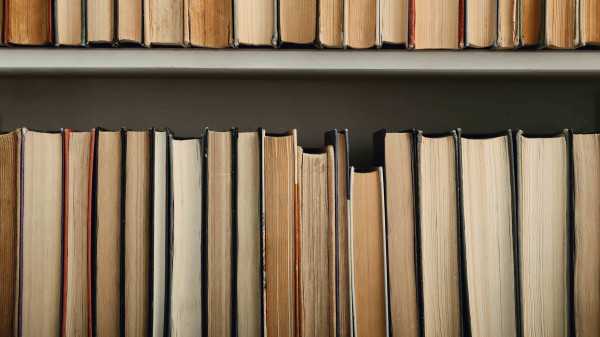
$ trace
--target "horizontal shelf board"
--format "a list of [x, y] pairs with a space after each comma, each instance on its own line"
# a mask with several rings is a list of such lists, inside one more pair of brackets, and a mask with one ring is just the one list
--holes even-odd
[[64, 48], [0, 48], [0, 74], [9, 75], [134, 75], [222, 75], [255, 74], [260, 75], [283, 74], [397, 75], [485, 75], [489, 74], [506, 75], [555, 75], [600, 76], [600, 51], [592, 50], [563, 51], [537, 50], [502, 51], [484, 50], [438, 51], [374, 50], [285, 50], [263, 49], [152, 49], [92, 48], [88, 49]]

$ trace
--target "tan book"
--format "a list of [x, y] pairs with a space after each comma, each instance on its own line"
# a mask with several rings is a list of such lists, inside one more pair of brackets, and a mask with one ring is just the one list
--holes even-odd
[[521, 319], [523, 326], [523, 335], [568, 336], [569, 323], [569, 255], [569, 183], [567, 141], [566, 133], [553, 137], [526, 137], [519, 130], [516, 135], [516, 144], [518, 219], [519, 255], [521, 285]]
[[19, 279], [21, 291], [19, 301], [20, 336], [43, 336], [56, 337], [61, 335], [61, 311], [62, 251], [63, 170], [62, 135], [58, 133], [45, 133], [23, 129], [22, 188], [21, 238], [20, 257], [21, 268]]
[[191, 45], [197, 47], [220, 48], [230, 47], [233, 43], [233, 34], [232, 1], [228, 0], [189, 0], [189, 8], [188, 12], [189, 18], [189, 36]]
[[111, 0], [86, 0], [86, 14], [87, 34], [87, 38], [90, 43], [106, 44], [113, 43], [115, 38], [114, 31], [114, 19], [115, 15], [114, 10], [115, 1]]
[[231, 336], [232, 314], [232, 233], [232, 220], [233, 214], [232, 199], [233, 193], [232, 174], [233, 170], [232, 159], [232, 149], [233, 131], [219, 132], [207, 130], [206, 142], [207, 174], [207, 269], [208, 336]]
[[573, 139], [574, 219], [574, 304], [575, 332], [576, 336], [587, 337], [600, 335], [600, 294], [598, 290], [598, 284], [600, 284], [600, 140], [600, 134], [574, 134]]
[[282, 43], [301, 44], [310, 44], [316, 42], [317, 16], [317, 0], [279, 0], [279, 24], [280, 38]]
[[91, 310], [91, 227], [91, 206], [93, 166], [93, 141], [91, 132], [76, 132], [67, 128], [63, 131], [64, 161], [64, 200], [65, 204], [63, 216], [64, 226], [63, 271], [62, 336], [79, 336], [92, 335], [90, 320]]
[[55, 24], [56, 28], [56, 35], [54, 41], [57, 45], [74, 46], [82, 46], [86, 44], [85, 29], [85, 18], [82, 14], [85, 12], [84, 3], [82, 0], [55, 0], [56, 7], [54, 8], [56, 20]]
[[335, 159], [332, 145], [321, 149], [303, 149], [298, 147], [297, 155], [299, 195], [297, 204], [299, 208], [298, 233], [297, 243], [299, 254], [297, 263], [298, 277], [298, 309], [297, 318], [299, 322], [299, 336], [336, 336], [336, 275], [335, 186]]
[[580, 37], [582, 46], [588, 45], [600, 45], [600, 23], [598, 19], [600, 16], [600, 0], [580, 0]]
[[380, 0], [345, 0], [343, 4], [344, 6], [343, 48], [350, 48], [363, 49], [381, 46], [381, 23]]
[[543, 24], [542, 19], [544, 11], [543, 6], [543, 0], [521, 0], [520, 25], [520, 35], [521, 45], [528, 46], [536, 45], [541, 43], [542, 27]]
[[236, 281], [237, 289], [237, 332], [239, 337], [260, 337], [262, 325], [261, 318], [261, 287], [262, 283], [261, 266], [261, 185], [261, 177], [260, 142], [265, 132], [261, 130], [257, 132], [239, 132], [237, 142], [237, 245]]
[[465, 28], [464, 5], [464, 0], [414, 0], [409, 2], [409, 36], [408, 49], [462, 49], [464, 46], [464, 32]]
[[408, 20], [408, 0], [380, 0], [381, 12], [381, 34], [382, 44], [389, 44], [393, 45], [406, 44], [407, 40]]
[[34, 46], [37, 45], [47, 45], [53, 43], [52, 18], [52, 2], [48, 0], [6, 0], [4, 18], [8, 19], [4, 24], [4, 41], [9, 44]]
[[579, 14], [579, 0], [548, 0], [544, 2], [544, 17], [545, 19], [543, 33], [544, 33], [543, 42], [544, 47], [555, 49], [572, 49], [579, 46], [579, 25], [580, 21]]
[[466, 269], [466, 290], [468, 294], [468, 314], [472, 336], [478, 337], [515, 337], [519, 335], [517, 320], [517, 292], [518, 280], [516, 276], [515, 264], [516, 225], [514, 220], [513, 187], [512, 132], [488, 138], [472, 138], [464, 137], [460, 139], [462, 176], [461, 183], [463, 211], [462, 215], [464, 254], [463, 268]]
[[125, 149], [125, 188], [124, 195], [125, 201], [124, 218], [123, 255], [124, 273], [123, 277], [124, 299], [124, 320], [125, 336], [148, 336], [149, 309], [150, 243], [150, 135], [149, 131], [127, 131]]
[[116, 42], [123, 44], [141, 44], [143, 41], [143, 12], [142, 8], [143, 4], [143, 0], [116, 0], [117, 12], [117, 31]]
[[377, 164], [384, 167], [386, 196], [385, 203], [387, 214], [386, 220], [388, 257], [389, 282], [390, 326], [395, 335], [410, 337], [419, 337], [418, 295], [417, 288], [418, 271], [417, 273], [415, 236], [416, 232], [415, 219], [415, 188], [413, 180], [414, 170], [414, 132], [388, 133], [381, 131], [374, 136]]
[[96, 169], [95, 192], [96, 196], [95, 201], [94, 238], [94, 257], [93, 266], [95, 266], [94, 275], [95, 284], [93, 288], [95, 292], [93, 298], [94, 302], [93, 319], [94, 324], [93, 329], [95, 336], [104, 337], [120, 335], [121, 299], [121, 283], [120, 274], [122, 266], [122, 239], [121, 235], [122, 203], [122, 175], [123, 171], [122, 158], [122, 131], [105, 131], [96, 129], [95, 161]]
[[17, 336], [17, 318], [16, 313], [18, 294], [18, 271], [19, 207], [20, 169], [21, 131], [17, 130], [12, 132], [0, 135], [0, 262], [0, 335], [10, 337]]
[[350, 266], [353, 336], [389, 336], [387, 270], [385, 214], [383, 176], [383, 172], [381, 168], [365, 173], [357, 173], [352, 166], [350, 172], [349, 225], [349, 234], [350, 246], [349, 250]]
[[343, 48], [343, 33], [344, 11], [343, 0], [323, 0], [318, 2], [319, 9], [318, 14], [318, 42], [320, 46], [330, 48]]
[[189, 43], [189, 27], [188, 12], [189, 0], [144, 0], [144, 44], [147, 46], [159, 45], [157, 46], [187, 46]]
[[497, 2], [496, 0], [465, 0], [466, 21], [465, 24], [466, 30], [465, 47], [476, 48], [487, 48], [493, 46], [496, 33], [496, 24], [498, 11]]
[[202, 247], [202, 225], [203, 211], [201, 206], [203, 202], [202, 190], [203, 160], [202, 139], [173, 139], [170, 134], [172, 153], [172, 204], [173, 209], [171, 233], [172, 243], [172, 268], [170, 302], [170, 336], [202, 336], [202, 294], [203, 288], [202, 281], [202, 263], [204, 247]]
[[296, 251], [296, 206], [297, 172], [296, 160], [297, 140], [296, 131], [293, 130], [283, 135], [271, 135], [267, 134], [264, 138], [262, 152], [264, 156], [263, 163], [264, 227], [263, 234], [264, 250], [264, 279], [263, 286], [265, 309], [265, 335], [270, 336], [295, 336], [297, 331], [295, 314], [296, 310]]
[[518, 48], [520, 36], [519, 30], [520, 24], [520, 1], [516, 0], [498, 0], [497, 8], [496, 41], [494, 47], [498, 49], [509, 49]]
[[261, 46], [262, 45], [277, 45], [277, 0], [234, 0], [234, 13], [236, 20], [234, 27], [235, 33], [235, 45]]
[[419, 131], [417, 135], [417, 158], [418, 162], [417, 175], [419, 199], [418, 208], [420, 231], [417, 235], [420, 239], [421, 247], [420, 255], [423, 308], [423, 329], [425, 336], [438, 336], [459, 337], [462, 333], [461, 329], [460, 274], [459, 264], [460, 254], [458, 231], [459, 225], [458, 221], [456, 151], [457, 143], [455, 131], [446, 136], [432, 137], [425, 136]]

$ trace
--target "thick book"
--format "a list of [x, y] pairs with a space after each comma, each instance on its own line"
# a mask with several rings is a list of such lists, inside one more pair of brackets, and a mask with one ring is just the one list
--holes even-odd
[[144, 45], [148, 47], [153, 46], [187, 46], [189, 43], [189, 18], [188, 14], [189, 0], [144, 0], [143, 16], [144, 20], [144, 38], [143, 36]]
[[299, 336], [336, 336], [337, 332], [336, 311], [336, 240], [335, 222], [336, 210], [335, 198], [336, 192], [335, 175], [336, 165], [332, 146], [316, 149], [304, 149], [297, 147], [298, 197], [296, 204], [299, 209], [298, 214], [297, 246], [298, 254], [296, 264], [298, 279], [298, 310], [297, 315]]
[[297, 321], [295, 316], [297, 301], [296, 297], [297, 281], [295, 268], [296, 256], [297, 186], [297, 138], [296, 129], [283, 134], [266, 134], [261, 144], [261, 152], [263, 157], [262, 188], [264, 206], [263, 235], [263, 271], [264, 321], [265, 329], [264, 334], [268, 336], [295, 336], [297, 331]]
[[116, 16], [115, 25], [116, 35], [115, 42], [120, 44], [128, 45], [126, 44], [138, 45], [143, 43], [143, 0], [115, 0], [115, 10]]
[[573, 336], [571, 329], [572, 274], [571, 269], [571, 217], [570, 212], [571, 186], [569, 131], [550, 137], [534, 136], [525, 136], [519, 129], [515, 136], [515, 145], [519, 255], [521, 302], [522, 335], [527, 336], [539, 334], [550, 335]]
[[343, 2], [344, 10], [343, 41], [343, 47], [348, 48], [363, 49], [377, 47], [381, 47], [381, 9], [380, 0], [347, 0]]
[[499, 49], [511, 49], [518, 48], [520, 43], [519, 39], [520, 15], [519, 15], [521, 0], [497, 0], [497, 6], [496, 31], [495, 35], [494, 48]]
[[544, 20], [542, 30], [542, 46], [553, 49], [573, 49], [579, 47], [580, 37], [580, 19], [579, 15], [580, 11], [580, 0], [544, 0], [543, 5], [543, 16]]
[[390, 336], [388, 306], [387, 255], [384, 190], [383, 179], [383, 171], [381, 167], [369, 172], [359, 173], [351, 166], [350, 171], [350, 186], [349, 213], [350, 269], [353, 336]]
[[20, 204], [19, 200], [21, 141], [21, 129], [0, 135], [0, 198], [1, 202], [0, 213], [0, 335], [10, 337], [17, 336], [17, 313], [18, 275], [19, 219]]
[[499, 0], [465, 0], [465, 47], [474, 48], [488, 48], [493, 46], [496, 38], [496, 33], [497, 21], [499, 17]]
[[58, 46], [82, 46], [86, 45], [86, 0], [54, 0], [54, 43]]
[[580, 7], [579, 12], [580, 46], [592, 45], [596, 46], [600, 45], [600, 24], [598, 23], [598, 19], [600, 7], [600, 0], [579, 0]]
[[462, 323], [461, 250], [459, 218], [458, 175], [459, 171], [457, 134], [454, 130], [448, 134], [436, 135], [423, 135], [421, 131], [417, 131], [416, 140], [416, 167], [415, 171], [416, 186], [418, 267], [420, 271], [420, 286], [422, 297], [421, 320], [422, 332], [426, 337], [442, 335], [458, 337], [463, 335]]
[[336, 285], [335, 304], [336, 314], [336, 336], [345, 337], [351, 335], [350, 281], [349, 272], [348, 210], [349, 190], [349, 134], [347, 129], [339, 131], [335, 129], [325, 133], [324, 140], [326, 145], [332, 146], [334, 151], [335, 169], [335, 256]]
[[233, 45], [233, 5], [231, 0], [198, 0], [189, 2], [188, 14], [189, 16], [189, 33], [190, 45], [196, 47], [221, 48], [229, 47]]
[[62, 130], [63, 138], [64, 181], [63, 186], [64, 203], [63, 218], [63, 261], [62, 336], [77, 336], [92, 335], [91, 322], [92, 307], [91, 302], [91, 222], [92, 190], [94, 142], [95, 133], [89, 132], [77, 132], [70, 129]]
[[516, 199], [513, 152], [512, 131], [494, 135], [462, 136], [458, 129], [460, 164], [460, 193], [462, 241], [463, 245], [464, 296], [466, 297], [464, 305], [468, 308], [464, 314], [473, 337], [482, 336], [519, 336], [519, 328], [518, 305], [519, 301], [517, 260]]
[[203, 336], [203, 330], [205, 323], [203, 317], [203, 305], [206, 292], [203, 280], [205, 272], [203, 262], [206, 242], [202, 224], [205, 216], [205, 207], [203, 207], [203, 194], [206, 190], [203, 180], [204, 166], [203, 140], [196, 138], [175, 138], [169, 133], [171, 188], [169, 206], [171, 210], [170, 223], [170, 269], [168, 273], [170, 277], [167, 288], [169, 312], [167, 336]]
[[465, 42], [465, 23], [464, 0], [409, 0], [409, 20], [408, 49], [463, 49]]
[[123, 206], [122, 192], [124, 179], [122, 177], [123, 170], [124, 142], [123, 131], [110, 131], [97, 128], [92, 131], [94, 135], [94, 155], [92, 211], [92, 309], [92, 328], [93, 336], [115, 336], [120, 334], [121, 320], [121, 280], [120, 275], [122, 268], [121, 254], [122, 248], [122, 239], [121, 235]]
[[343, 35], [344, 13], [344, 0], [320, 0], [318, 3], [318, 44], [320, 47], [331, 48], [343, 48]]
[[280, 43], [285, 44], [313, 44], [317, 43], [317, 0], [278, 0], [279, 5], [278, 9], [279, 15], [278, 22]]
[[236, 228], [234, 233], [236, 245], [234, 254], [236, 263], [234, 273], [236, 301], [236, 313], [234, 317], [236, 324], [236, 331], [238, 337], [262, 337], [262, 297], [261, 286], [262, 282], [261, 261], [261, 221], [262, 217], [261, 206], [261, 180], [262, 164], [260, 151], [263, 129], [253, 132], [238, 132], [234, 145], [234, 191], [234, 216]]
[[597, 290], [600, 283], [600, 151], [600, 134], [594, 134], [576, 134], [572, 135], [573, 181], [573, 207], [574, 259], [573, 263], [574, 277], [574, 298], [575, 336], [600, 336], [600, 321], [596, 318], [600, 316], [600, 294]]
[[396, 336], [419, 337], [419, 293], [418, 280], [419, 276], [417, 267], [416, 225], [415, 196], [416, 188], [414, 179], [415, 163], [415, 132], [411, 130], [402, 132], [388, 132], [382, 130], [374, 134], [375, 165], [383, 168], [384, 178], [388, 260], [388, 266], [390, 330]]
[[408, 0], [380, 0], [381, 14], [381, 43], [384, 45], [406, 45], [408, 34]]
[[6, 0], [4, 10], [4, 41], [9, 44], [28, 46], [38, 46], [52, 44], [54, 40], [53, 24], [53, 0]]
[[116, 0], [85, 0], [85, 11], [86, 35], [87, 43], [92, 44], [113, 44], [115, 40], [116, 25], [115, 24], [115, 12]]
[[61, 299], [63, 265], [62, 260], [63, 228], [62, 224], [63, 208], [63, 157], [61, 133], [53, 133], [30, 131], [24, 128], [22, 134], [20, 213], [19, 254], [18, 336], [43, 336], [58, 337], [61, 333], [61, 314], [62, 310]]
[[261, 0], [258, 2], [254, 0], [233, 0], [233, 10], [234, 46], [276, 46], [278, 38], [278, 30], [277, 26], [278, 18], [277, 8], [278, 4], [278, 0]]

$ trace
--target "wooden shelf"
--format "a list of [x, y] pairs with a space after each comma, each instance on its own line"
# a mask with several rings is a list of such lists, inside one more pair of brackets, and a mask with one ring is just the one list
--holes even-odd
[[225, 49], [219, 50], [197, 49], [127, 49], [105, 48], [100, 49], [50, 48], [1, 48], [0, 53], [0, 75], [96, 75], [125, 76], [129, 75], [188, 76], [216, 75], [223, 76], [250, 75], [378, 75], [387, 76], [424, 75], [535, 75], [600, 76], [600, 51], [592, 50], [565, 51], [535, 50], [500, 51], [488, 50], [438, 51], [376, 50], [289, 50], [259, 49]]

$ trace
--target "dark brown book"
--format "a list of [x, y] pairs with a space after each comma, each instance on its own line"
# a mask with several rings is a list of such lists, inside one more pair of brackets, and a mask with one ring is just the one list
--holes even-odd
[[224, 0], [194, 0], [189, 2], [189, 38], [191, 46], [218, 48], [223, 48], [231, 46], [233, 42], [233, 34], [232, 1]]
[[4, 18], [4, 38], [7, 43], [19, 45], [45, 45], [53, 43], [52, 0], [6, 0]]
[[522, 0], [521, 5], [521, 14], [520, 12], [521, 20], [521, 27], [520, 31], [521, 37], [521, 44], [525, 46], [538, 45], [541, 41], [542, 22], [543, 12], [543, 0]]

